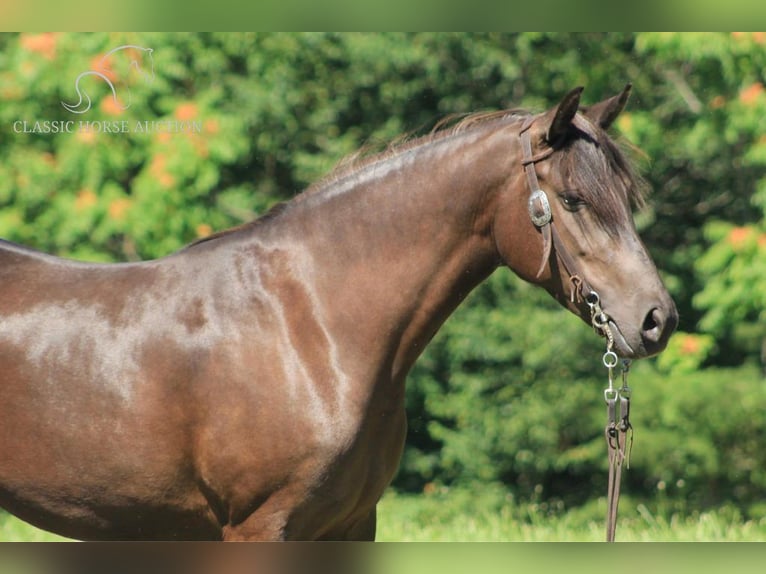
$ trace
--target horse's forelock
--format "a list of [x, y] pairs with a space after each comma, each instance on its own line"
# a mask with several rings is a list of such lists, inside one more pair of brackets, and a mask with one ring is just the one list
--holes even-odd
[[570, 141], [561, 149], [560, 166], [570, 186], [581, 194], [595, 214], [597, 219], [608, 231], [617, 233], [630, 215], [630, 208], [644, 206], [646, 184], [638, 174], [633, 161], [628, 156], [629, 150], [624, 150], [601, 129], [588, 122], [583, 126], [577, 125]]

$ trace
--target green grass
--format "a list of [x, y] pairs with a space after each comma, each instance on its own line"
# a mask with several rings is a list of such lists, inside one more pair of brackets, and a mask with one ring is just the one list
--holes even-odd
[[45, 542], [66, 541], [66, 539], [56, 535], [36, 528], [0, 510], [0, 541], [5, 542]]
[[[602, 542], [605, 537], [606, 500], [601, 499], [564, 513], [561, 507], [533, 503], [519, 504], [503, 494], [490, 490], [482, 493], [460, 490], [443, 489], [429, 495], [405, 495], [389, 492], [379, 504], [379, 524], [377, 540], [383, 541], [441, 542], [448, 541], [485, 542]], [[621, 501], [615, 540], [625, 542], [766, 541], [766, 517], [759, 520], [743, 520], [739, 512], [727, 507], [712, 511], [694, 512], [688, 514], [652, 512], [646, 505], [624, 497]]]
[[[605, 499], [595, 501], [565, 513], [560, 506], [535, 503], [519, 504], [499, 490], [490, 488], [471, 490], [441, 488], [427, 495], [403, 495], [390, 490], [379, 504], [377, 541], [443, 542], [448, 541], [487, 542], [601, 542], [604, 538]], [[660, 542], [723, 541], [766, 541], [766, 517], [759, 520], [743, 520], [739, 512], [729, 507], [707, 512], [693, 512], [688, 514], [652, 512], [647, 506], [625, 497], [621, 500], [616, 539], [625, 542], [649, 541]], [[37, 529], [9, 515], [0, 512], [0, 541], [62, 541], [66, 539]]]

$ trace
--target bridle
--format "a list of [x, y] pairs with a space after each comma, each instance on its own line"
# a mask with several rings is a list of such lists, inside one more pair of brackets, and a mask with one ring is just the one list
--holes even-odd
[[[622, 388], [616, 389], [614, 385], [614, 370], [621, 361], [613, 350], [614, 337], [609, 324], [609, 317], [601, 308], [599, 295], [590, 285], [563, 244], [555, 226], [547, 194], [540, 187], [535, 168], [535, 164], [548, 158], [556, 150], [552, 145], [535, 155], [532, 154], [530, 129], [536, 119], [530, 116], [523, 123], [519, 133], [522, 151], [522, 162], [530, 192], [528, 203], [529, 214], [533, 223], [541, 232], [543, 239], [543, 256], [536, 277], [540, 277], [549, 261], [553, 248], [562, 268], [567, 274], [570, 285], [570, 301], [576, 304], [584, 300], [590, 309], [591, 323], [597, 333], [606, 338], [606, 351], [601, 359], [608, 372], [608, 387], [603, 391], [607, 409], [607, 422], [605, 433], [608, 450], [609, 467], [607, 497], [606, 541], [614, 542], [623, 462], [628, 466], [633, 437], [632, 426], [629, 419], [631, 390], [627, 383], [630, 360], [622, 360]], [[573, 120], [573, 125], [582, 120], [576, 115]], [[619, 419], [617, 413], [617, 401], [620, 405]]]
[[526, 118], [519, 133], [522, 147], [522, 162], [530, 191], [528, 206], [530, 217], [534, 225], [540, 229], [543, 237], [543, 256], [536, 277], [541, 276], [550, 258], [552, 247], [555, 247], [556, 254], [564, 269], [567, 273], [571, 284], [570, 299], [573, 303], [581, 301], [585, 293], [586, 302], [588, 295], [595, 292], [586, 281], [583, 274], [579, 273], [576, 264], [564, 246], [554, 225], [549, 201], [546, 194], [540, 187], [536, 173], [535, 164], [549, 157], [556, 149], [552, 146], [533, 156], [529, 129], [534, 124], [534, 117]]

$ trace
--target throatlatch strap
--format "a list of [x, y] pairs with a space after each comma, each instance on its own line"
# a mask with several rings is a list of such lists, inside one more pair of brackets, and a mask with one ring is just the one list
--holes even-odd
[[583, 294], [591, 293], [593, 290], [583, 275], [577, 272], [577, 268], [575, 263], [563, 245], [555, 226], [551, 225], [552, 231], [552, 241], [556, 248], [557, 255], [569, 277], [572, 284], [572, 289], [570, 295], [571, 302], [579, 302], [582, 298]]

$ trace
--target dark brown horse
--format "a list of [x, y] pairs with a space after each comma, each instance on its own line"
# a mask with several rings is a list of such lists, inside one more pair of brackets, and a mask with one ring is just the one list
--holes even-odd
[[[604, 131], [623, 107], [628, 91], [580, 111], [578, 88], [547, 113], [508, 112], [477, 116], [342, 170], [261, 219], [203, 240], [167, 257], [142, 263], [106, 265], [71, 262], [5, 242], [0, 249], [0, 505], [26, 521], [70, 537], [88, 539], [205, 539], [209, 540], [374, 539], [376, 504], [396, 470], [405, 439], [404, 386], [407, 372], [435, 332], [466, 295], [501, 264], [544, 288], [571, 311], [590, 322], [582, 285], [598, 292], [620, 355], [637, 359], [662, 351], [677, 322], [675, 307], [633, 225], [629, 202], [637, 196], [636, 178], [624, 156]], [[530, 203], [538, 226], [529, 219], [530, 177], [538, 178], [550, 205], [537, 194]]]

